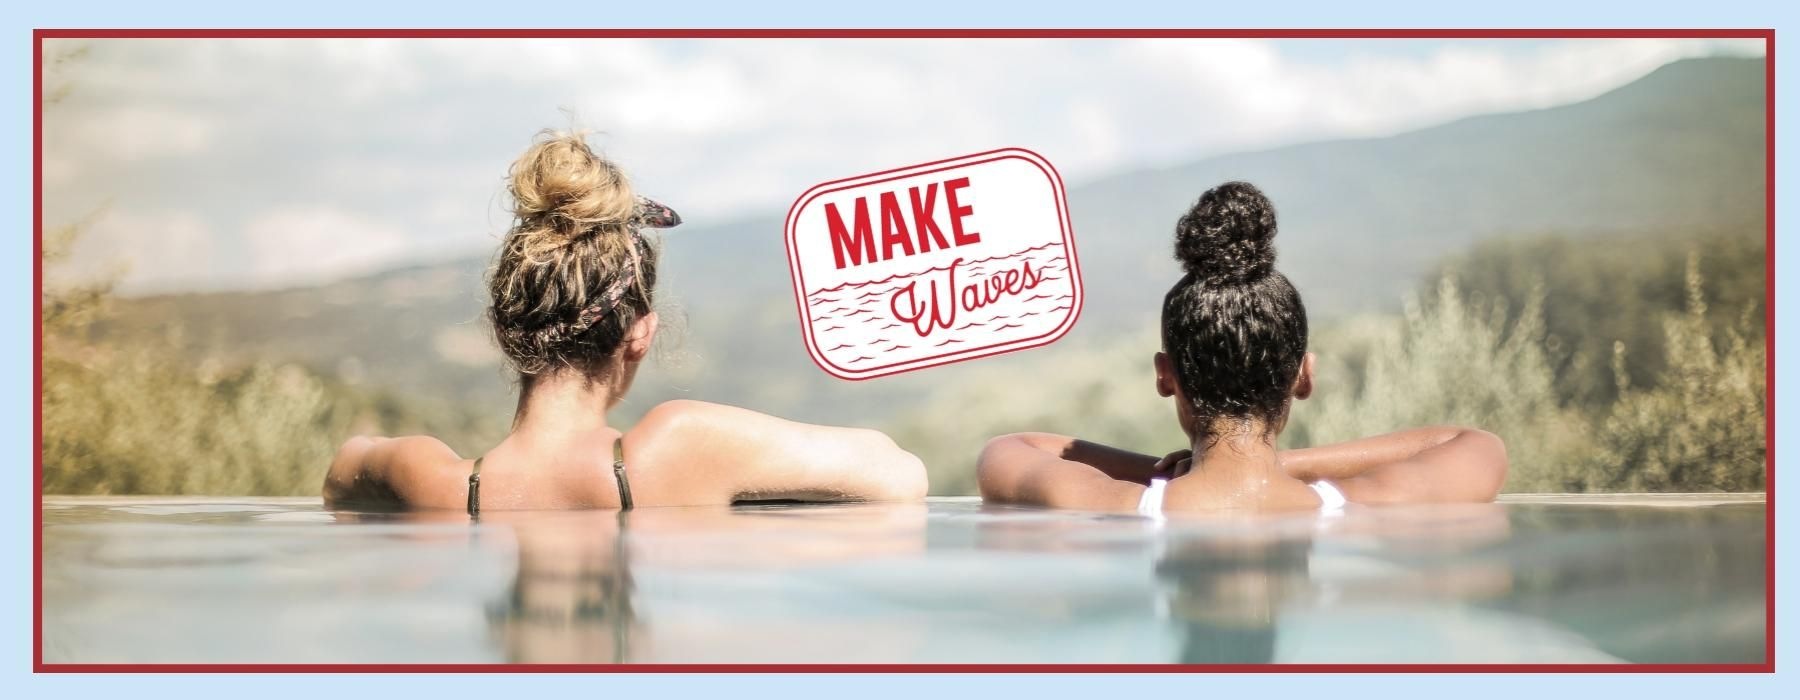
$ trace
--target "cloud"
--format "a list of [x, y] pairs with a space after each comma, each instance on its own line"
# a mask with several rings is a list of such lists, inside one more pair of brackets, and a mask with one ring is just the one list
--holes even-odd
[[337, 275], [371, 270], [400, 261], [409, 251], [409, 237], [399, 228], [328, 206], [314, 205], [292, 208], [280, 208], [253, 219], [243, 228], [247, 250], [238, 271], [249, 280], [266, 280], [275, 285], [288, 285], [325, 280]]
[[202, 154], [207, 150], [216, 131], [216, 125], [211, 117], [190, 111], [153, 105], [125, 105], [115, 109], [79, 115], [65, 122], [59, 123], [57, 128], [67, 129], [67, 140], [87, 144], [116, 160], [130, 161]]
[[82, 272], [109, 275], [122, 275], [126, 278], [157, 279], [166, 277], [169, 271], [211, 269], [217, 261], [213, 255], [217, 251], [215, 232], [200, 215], [192, 212], [159, 210], [108, 210], [98, 212], [75, 249]]
[[[506, 167], [539, 128], [576, 125], [594, 128], [596, 144], [626, 166], [639, 188], [676, 206], [693, 225], [784, 207], [797, 192], [825, 179], [1000, 146], [1028, 146], [1051, 158], [1072, 184], [1123, 169], [1309, 140], [1386, 134], [1478, 113], [1536, 108], [1588, 98], [1681, 57], [1726, 52], [1759, 56], [1762, 44], [1671, 40], [1468, 41], [1032, 40], [106, 40], [71, 62], [47, 62], [46, 86], [68, 88], [68, 98], [46, 109], [45, 209], [51, 223], [78, 219], [103, 206], [137, 230], [167, 232], [177, 219], [204, 236], [178, 239], [195, 250], [114, 246], [122, 254], [156, 260], [132, 266], [127, 289], [271, 286], [330, 278], [393, 262], [487, 249], [508, 223], [501, 196]], [[76, 44], [46, 42], [53, 53]]]

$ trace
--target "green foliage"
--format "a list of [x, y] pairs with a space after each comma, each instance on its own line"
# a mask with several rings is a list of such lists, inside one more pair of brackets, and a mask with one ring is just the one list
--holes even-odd
[[[74, 281], [48, 280], [42, 300], [44, 344], [42, 401], [44, 490], [49, 493], [298, 494], [316, 492], [319, 471], [331, 455], [326, 435], [341, 434], [345, 422], [320, 381], [297, 368], [258, 364], [227, 373], [214, 366], [201, 370], [181, 364], [167, 348], [145, 342], [121, 347], [96, 346], [83, 340], [88, 327], [105, 317], [112, 295], [110, 278]], [[45, 237], [47, 268], [65, 260], [80, 230], [74, 225]]]
[[1576, 477], [1562, 485], [1569, 490], [1658, 491], [1681, 490], [1750, 491], [1764, 489], [1766, 456], [1766, 349], [1758, 318], [1747, 306], [1732, 325], [1717, 333], [1709, 318], [1697, 261], [1690, 256], [1686, 276], [1687, 310], [1663, 320], [1667, 363], [1658, 387], [1637, 390], [1630, 385], [1624, 343], [1617, 345], [1614, 365], [1621, 397], [1600, 429], [1596, 453]]
[[45, 367], [44, 428], [45, 491], [51, 493], [204, 494], [294, 495], [315, 493], [333, 447], [330, 436], [342, 435], [348, 421], [318, 379], [295, 367], [258, 364], [218, 376], [198, 375], [157, 352], [136, 349], [82, 363], [47, 358]]
[[[1507, 324], [1507, 299], [1476, 303], [1466, 300], [1452, 276], [1440, 278], [1434, 304], [1409, 299], [1404, 316], [1347, 339], [1327, 331], [1315, 345], [1320, 355], [1316, 399], [1297, 403], [1290, 418], [1289, 444], [1298, 446], [1326, 444], [1423, 425], [1454, 424], [1485, 428], [1507, 439], [1512, 468], [1508, 484], [1514, 490], [1541, 490], [1584, 445], [1583, 420], [1559, 398], [1544, 348], [1541, 286], [1524, 299], [1513, 323]], [[1330, 359], [1347, 349], [1346, 358], [1360, 358], [1360, 364]], [[1343, 377], [1334, 387], [1332, 377]]]
[[[414, 429], [482, 440], [494, 431], [469, 422], [425, 414], [387, 394], [370, 394], [330, 381], [297, 365], [257, 361], [232, 366], [217, 356], [194, 357], [175, 332], [130, 343], [96, 344], [87, 340], [89, 326], [107, 320], [113, 294], [107, 278], [74, 281], [48, 280], [42, 301], [45, 346], [42, 405], [44, 489], [46, 493], [129, 494], [314, 495], [337, 443], [351, 433]], [[53, 265], [65, 259], [80, 230], [73, 227], [47, 235], [45, 260]]]
[[[1477, 245], [1468, 252], [1449, 259], [1430, 279], [1453, 273], [1471, 298], [1525, 299], [1539, 286], [1546, 302], [1541, 306], [1549, 360], [1559, 391], [1568, 400], [1599, 411], [1619, 398], [1611, 361], [1615, 342], [1622, 341], [1632, 352], [1625, 369], [1632, 384], [1649, 386], [1665, 371], [1664, 328], [1657, 319], [1664, 313], [1683, 309], [1689, 294], [1684, 273], [1689, 250], [1701, 252], [1698, 269], [1703, 279], [1705, 297], [1721, 308], [1761, 314], [1766, 289], [1763, 227], [1758, 224], [1650, 233], [1625, 233], [1585, 238], [1551, 235], [1500, 238]], [[1735, 315], [1712, 316], [1709, 333], [1723, 333], [1735, 320]]]

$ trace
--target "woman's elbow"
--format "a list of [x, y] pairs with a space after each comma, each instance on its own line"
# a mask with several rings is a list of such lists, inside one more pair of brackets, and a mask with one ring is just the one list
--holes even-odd
[[979, 470], [1000, 461], [1005, 453], [1021, 448], [1035, 448], [1037, 439], [1044, 434], [1038, 433], [1013, 433], [1000, 435], [990, 439], [986, 442], [978, 457], [977, 465]]
[[909, 501], [923, 500], [929, 492], [929, 477], [927, 469], [921, 459], [909, 452], [902, 451], [895, 472], [896, 476], [892, 494], [894, 500]]
[[1029, 447], [1030, 433], [1017, 433], [997, 436], [988, 441], [979, 455], [976, 467], [978, 492], [985, 502], [1011, 502], [1014, 498], [1013, 483], [1016, 479], [1015, 459], [1009, 459], [1008, 455], [1021, 447]]
[[1477, 474], [1473, 480], [1475, 487], [1472, 500], [1487, 502], [1494, 500], [1503, 489], [1509, 465], [1505, 442], [1496, 434], [1480, 429], [1467, 429], [1464, 434], [1464, 439], [1470, 440], [1479, 446], [1480, 457], [1477, 461]]
[[337, 454], [331, 457], [331, 466], [326, 467], [326, 478], [319, 488], [319, 495], [326, 500], [326, 506], [330, 506], [347, 495], [362, 473], [362, 461], [372, 447], [383, 439], [369, 435], [356, 435], [339, 446]]
[[870, 439], [879, 452], [886, 454], [883, 484], [884, 500], [917, 501], [925, 498], [929, 490], [929, 477], [923, 461], [916, 455], [900, 447], [886, 433], [870, 430]]

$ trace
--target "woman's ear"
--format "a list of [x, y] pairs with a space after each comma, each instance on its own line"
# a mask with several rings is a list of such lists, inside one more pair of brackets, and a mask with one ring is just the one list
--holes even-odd
[[651, 311], [635, 321], [625, 342], [623, 357], [628, 362], [638, 362], [644, 359], [648, 354], [658, 327], [659, 319], [656, 312]]
[[1153, 362], [1156, 376], [1156, 388], [1159, 395], [1163, 397], [1170, 397], [1175, 395], [1176, 387], [1172, 363], [1168, 355], [1160, 351], [1154, 354]]
[[1314, 353], [1305, 353], [1296, 378], [1292, 394], [1296, 400], [1303, 400], [1310, 397], [1314, 389], [1314, 379], [1315, 357]]

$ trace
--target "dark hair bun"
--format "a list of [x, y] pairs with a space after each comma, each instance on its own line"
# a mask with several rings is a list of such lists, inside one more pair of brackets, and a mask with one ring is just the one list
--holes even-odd
[[1273, 239], [1277, 231], [1275, 210], [1268, 198], [1252, 184], [1233, 181], [1209, 189], [1178, 222], [1176, 228], [1175, 255], [1182, 263], [1187, 273], [1202, 283], [1211, 286], [1242, 284], [1259, 280], [1272, 273], [1275, 257]]

